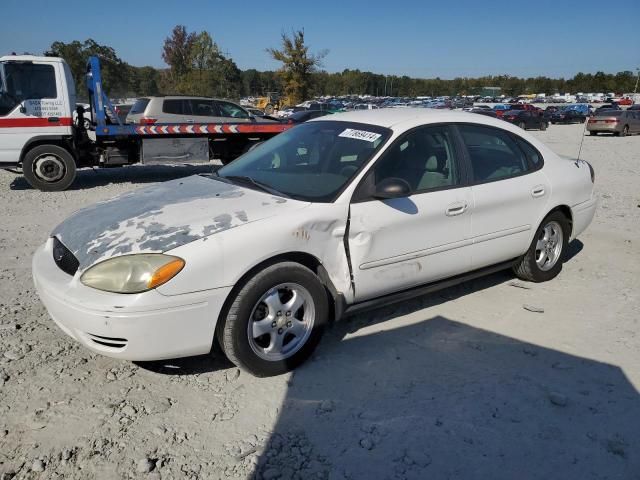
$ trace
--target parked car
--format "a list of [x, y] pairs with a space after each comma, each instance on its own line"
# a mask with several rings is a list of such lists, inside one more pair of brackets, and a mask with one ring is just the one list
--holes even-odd
[[293, 369], [307, 359], [318, 345], [325, 326], [345, 314], [399, 301], [490, 272], [511, 268], [523, 280], [538, 282], [554, 279], [561, 270], [569, 242], [585, 230], [594, 216], [597, 201], [593, 194], [594, 170], [587, 162], [562, 158], [526, 132], [500, 120], [461, 112], [409, 109], [385, 109], [343, 113], [312, 120], [274, 137], [212, 174], [192, 176], [143, 188], [81, 210], [57, 226], [33, 259], [33, 274], [37, 292], [55, 322], [69, 335], [94, 352], [121, 359], [154, 360], [208, 353], [216, 341], [230, 360], [253, 375], [277, 375]]
[[239, 123], [253, 121], [252, 117], [246, 109], [234, 103], [228, 101], [203, 97], [175, 96], [157, 96], [141, 98], [133, 105], [127, 116], [127, 123], [143, 124], [148, 125], [159, 123]]
[[498, 104], [493, 107], [493, 110], [499, 118], [501, 118], [505, 112], [511, 109], [511, 105]]
[[287, 123], [302, 123], [312, 119], [322, 117], [331, 113], [327, 110], [304, 110], [306, 111], [301, 111], [291, 114], [286, 120]]
[[548, 125], [547, 119], [535, 112], [528, 110], [509, 110], [502, 115], [502, 119], [518, 126], [523, 129], [533, 129], [546, 130]]
[[616, 104], [612, 103], [608, 104], [604, 104], [597, 108], [594, 113], [596, 115], [600, 112], [610, 110], [621, 110], [620, 106]]
[[585, 123], [587, 116], [583, 112], [573, 109], [560, 109], [551, 115], [548, 120], [553, 124], [560, 123], [564, 124], [575, 123]]
[[631, 98], [625, 97], [614, 101], [613, 103], [616, 103], [621, 106], [628, 106], [633, 104], [633, 100]]
[[474, 108], [470, 110], [469, 111], [469, 112], [484, 115], [495, 118], [497, 118], [497, 116], [496, 112], [491, 109], [478, 108]]
[[628, 107], [627, 111], [635, 111], [640, 110], [640, 104], [635, 104]]
[[590, 118], [587, 124], [587, 129], [591, 135], [597, 135], [600, 133], [612, 133], [617, 136], [625, 136], [629, 134], [635, 134], [640, 133], [640, 111], [605, 110], [596, 113], [594, 117]]

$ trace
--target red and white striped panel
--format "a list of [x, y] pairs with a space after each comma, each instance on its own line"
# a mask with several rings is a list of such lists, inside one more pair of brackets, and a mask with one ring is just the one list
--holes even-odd
[[276, 124], [161, 124], [145, 126], [136, 126], [135, 130], [137, 134], [146, 136], [159, 135], [193, 134], [193, 135], [212, 134], [224, 134], [245, 133], [249, 134], [270, 133], [280, 133], [292, 127], [293, 125], [274, 123]]

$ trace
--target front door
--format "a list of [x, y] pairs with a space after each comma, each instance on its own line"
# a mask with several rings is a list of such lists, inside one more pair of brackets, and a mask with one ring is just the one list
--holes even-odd
[[[471, 259], [470, 247], [472, 198], [455, 149], [451, 130], [445, 126], [434, 126], [415, 129], [397, 140], [374, 165], [356, 192], [350, 208], [350, 222], [348, 242], [355, 287], [355, 300], [360, 301], [455, 275], [469, 270]], [[410, 185], [412, 193], [408, 197], [385, 200], [376, 199], [361, 192], [387, 178], [401, 178]]]
[[70, 135], [72, 130], [72, 118], [70, 114], [70, 106], [66, 104], [65, 88], [62, 79], [65, 73], [61, 62], [40, 63], [36, 62], [9, 61], [3, 64], [3, 74], [0, 83], [0, 163], [17, 162], [23, 147], [31, 138], [43, 135]]

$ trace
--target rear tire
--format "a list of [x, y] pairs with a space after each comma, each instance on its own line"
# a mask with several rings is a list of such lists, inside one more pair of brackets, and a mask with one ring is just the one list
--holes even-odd
[[540, 126], [540, 130], [543, 131], [545, 131], [547, 128], [547, 123], [543, 122], [542, 122]]
[[229, 360], [242, 369], [258, 377], [265, 377], [283, 374], [299, 366], [312, 354], [319, 342], [328, 319], [328, 301], [324, 286], [313, 272], [300, 264], [292, 262], [280, 262], [267, 267], [245, 282], [237, 292], [227, 311], [222, 314], [216, 333], [220, 345]]
[[619, 136], [624, 137], [626, 137], [628, 135], [629, 129], [628, 125], [625, 125], [622, 131], [623, 132], [620, 132]]
[[68, 150], [56, 145], [40, 145], [33, 148], [26, 153], [23, 159], [22, 165], [23, 169], [23, 175], [31, 186], [42, 191], [62, 191], [67, 189], [74, 182], [76, 175], [76, 166], [75, 159]]
[[570, 222], [562, 212], [556, 211], [548, 215], [539, 226], [528, 250], [513, 269], [516, 275], [521, 279], [533, 282], [542, 282], [550, 280], [560, 273], [570, 234]]
[[523, 122], [519, 122], [518, 125], [518, 127], [524, 130], [525, 130], [526, 124]]

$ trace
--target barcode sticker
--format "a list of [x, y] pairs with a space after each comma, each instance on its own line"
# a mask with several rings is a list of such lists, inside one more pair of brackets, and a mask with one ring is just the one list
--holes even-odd
[[340, 137], [356, 139], [371, 142], [375, 141], [381, 137], [381, 134], [361, 130], [351, 129], [346, 129], [338, 135]]

